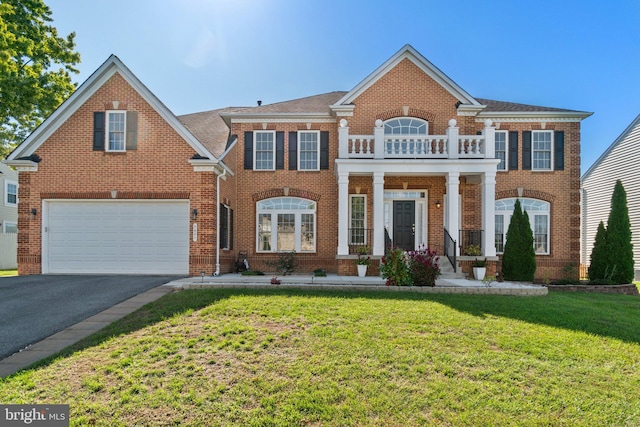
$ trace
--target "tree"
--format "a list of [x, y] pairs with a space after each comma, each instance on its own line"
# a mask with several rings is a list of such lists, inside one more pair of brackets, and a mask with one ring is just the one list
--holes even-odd
[[634, 275], [634, 268], [633, 249], [631, 241], [631, 232], [629, 215], [628, 211], [626, 193], [621, 181], [617, 179], [612, 196], [611, 208], [606, 229], [606, 242], [608, 250], [607, 255], [608, 255], [611, 277], [613, 281], [619, 284], [623, 284], [632, 283]]
[[606, 230], [602, 220], [599, 224], [596, 235], [590, 258], [590, 264], [588, 270], [588, 276], [589, 280], [593, 280], [604, 279], [607, 272], [609, 259], [606, 238]]
[[64, 38], [59, 36], [56, 28], [49, 24], [52, 20], [50, 8], [44, 4], [43, 0], [1, 0], [0, 5], [0, 157], [5, 157], [15, 144], [20, 142], [48, 116], [74, 91], [76, 86], [71, 79], [71, 74], [77, 74], [78, 70], [74, 66], [80, 62], [80, 55], [75, 51], [74, 32]]
[[508, 228], [502, 261], [502, 269], [504, 280], [523, 281], [533, 281], [536, 269], [535, 252], [533, 245], [533, 236], [527, 212], [523, 212], [521, 208], [520, 201], [516, 200], [512, 217]]

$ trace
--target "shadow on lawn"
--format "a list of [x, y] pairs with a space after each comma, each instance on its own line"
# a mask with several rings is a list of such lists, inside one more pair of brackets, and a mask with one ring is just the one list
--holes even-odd
[[396, 300], [432, 301], [475, 316], [497, 316], [619, 339], [625, 341], [640, 344], [640, 298], [631, 296], [595, 294], [565, 293], [552, 293], [545, 297], [524, 297], [481, 295], [470, 295], [345, 291], [309, 291], [298, 289], [212, 289], [188, 290], [169, 294], [156, 301], [146, 305], [142, 308], [61, 352], [39, 362], [31, 367], [46, 365], [56, 358], [69, 355], [76, 351], [99, 344], [113, 337], [130, 333], [179, 314], [203, 308], [223, 299], [243, 295], [281, 295], [318, 297], [353, 298]]

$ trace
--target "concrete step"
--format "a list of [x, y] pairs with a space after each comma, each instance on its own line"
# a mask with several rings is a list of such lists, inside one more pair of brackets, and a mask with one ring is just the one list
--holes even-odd
[[444, 256], [440, 256], [440, 262], [439, 262], [441, 273], [440, 279], [465, 279], [466, 275], [460, 271], [459, 265], [457, 266], [457, 270], [458, 271], [454, 272], [453, 268], [448, 258]]

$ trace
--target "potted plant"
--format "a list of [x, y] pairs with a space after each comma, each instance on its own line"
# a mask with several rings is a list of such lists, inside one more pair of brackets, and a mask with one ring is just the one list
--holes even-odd
[[486, 260], [484, 259], [480, 259], [476, 258], [472, 263], [473, 273], [476, 280], [483, 280], [486, 273]]
[[469, 256], [477, 256], [481, 255], [481, 249], [479, 245], [476, 245], [472, 244], [467, 246], [464, 250], [464, 255]]
[[366, 246], [360, 246], [357, 250], [358, 259], [357, 257], [356, 262], [358, 273], [358, 277], [362, 277], [366, 276], [367, 269], [371, 262], [371, 258], [367, 255], [369, 252], [369, 248]]

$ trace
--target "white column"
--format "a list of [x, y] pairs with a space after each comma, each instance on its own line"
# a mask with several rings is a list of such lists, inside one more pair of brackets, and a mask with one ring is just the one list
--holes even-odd
[[384, 172], [374, 172], [373, 177], [373, 239], [374, 244], [373, 247], [373, 256], [382, 256], [385, 252], [384, 212]]
[[339, 136], [339, 158], [344, 159], [349, 158], [349, 129], [347, 120], [344, 118], [340, 120], [340, 126], [338, 130]]
[[381, 119], [377, 119], [375, 122], [374, 135], [374, 159], [382, 159], [385, 157], [384, 148], [384, 132], [383, 123]]
[[459, 220], [459, 211], [460, 207], [458, 203], [459, 189], [459, 182], [460, 172], [448, 172], [446, 185], [447, 187], [447, 206], [448, 208], [446, 222], [446, 227], [452, 239], [456, 240], [456, 255], [459, 255], [459, 227], [460, 229]]
[[485, 126], [484, 131], [485, 143], [484, 158], [491, 159], [495, 158], [495, 129], [492, 125], [492, 120], [488, 119], [484, 121]]
[[446, 131], [447, 138], [448, 156], [449, 159], [455, 159], [459, 158], [459, 128], [456, 126], [457, 122], [455, 119], [450, 119], [448, 123], [449, 126]]
[[495, 196], [496, 172], [487, 172], [482, 175], [482, 218], [483, 238], [482, 247], [483, 245], [484, 256], [496, 256], [495, 239]]
[[348, 255], [349, 253], [348, 241], [349, 205], [349, 172], [338, 172], [338, 242], [337, 255]]

